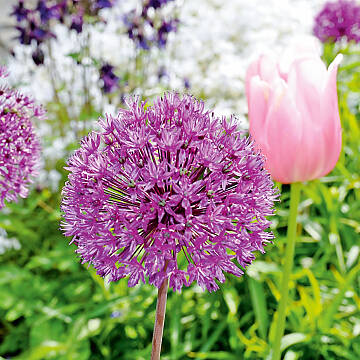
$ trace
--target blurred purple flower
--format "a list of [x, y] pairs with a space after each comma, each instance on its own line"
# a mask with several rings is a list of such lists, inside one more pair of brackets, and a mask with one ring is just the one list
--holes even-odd
[[[168, 35], [171, 31], [176, 31], [179, 23], [179, 19], [173, 19], [167, 20], [161, 19], [157, 19], [157, 21], [149, 17], [147, 12], [149, 4], [146, 4], [140, 16], [135, 9], [132, 10], [122, 17], [126, 27], [129, 38], [133, 40], [138, 47], [148, 51], [153, 43], [162, 48], [166, 46]], [[145, 31], [150, 29], [152, 31]]]
[[30, 45], [33, 40], [34, 40], [39, 44], [46, 40], [50, 38], [54, 38], [57, 36], [50, 31], [42, 27], [35, 18], [29, 20], [28, 24], [25, 25], [27, 26], [16, 26], [16, 28], [20, 33], [20, 35], [16, 38], [19, 39], [20, 43], [24, 45]]
[[[67, 0], [62, 0], [64, 1], [60, 1], [56, 6], [57, 6], [58, 16], [59, 21], [62, 23], [64, 22], [64, 18], [66, 14], [68, 14], [69, 11], [68, 2]], [[74, 5], [75, 4], [74, 0], [73, 1]]]
[[145, 34], [144, 27], [145, 23], [147, 20], [136, 14], [136, 10], [133, 10], [123, 16], [124, 23], [127, 28], [127, 32], [130, 39], [133, 40], [137, 47], [139, 47], [145, 50], [149, 50], [150, 48], [149, 44], [150, 40], [144, 37], [144, 32]]
[[74, 30], [78, 33], [81, 33], [83, 29], [83, 15], [80, 11], [79, 13], [72, 15], [71, 20], [71, 22], [70, 29]]
[[160, 47], [165, 47], [167, 40], [168, 34], [173, 31], [176, 31], [179, 20], [177, 19], [171, 19], [170, 21], [166, 21], [164, 20], [161, 25], [157, 31], [157, 42]]
[[152, 8], [156, 10], [156, 9], [161, 8], [161, 7], [169, 2], [174, 1], [172, 0], [149, 0], [145, 2], [144, 7], [145, 11], [147, 11], [147, 9], [152, 7]]
[[182, 97], [172, 92], [156, 100], [153, 106], [137, 101], [128, 101], [128, 109], [120, 109], [117, 117], [108, 116], [100, 121], [101, 133], [92, 132], [82, 141], [81, 146], [68, 161], [69, 179], [63, 190], [62, 208], [64, 219], [61, 226], [66, 236], [72, 236], [82, 261], [91, 263], [97, 270], [97, 274], [113, 282], [129, 275], [128, 286], [134, 286], [147, 277], [150, 283], [159, 288], [165, 277], [169, 277], [169, 286], [178, 291], [195, 281], [204, 289], [214, 291], [219, 288], [216, 279], [220, 282], [225, 282], [224, 271], [241, 277], [244, 268], [254, 260], [253, 250], [264, 252], [264, 246], [273, 239], [273, 235], [265, 230], [271, 224], [265, 217], [273, 214], [273, 203], [278, 196], [269, 175], [264, 169], [263, 157], [256, 152], [250, 140], [242, 135], [233, 119], [217, 118], [211, 113], [204, 111], [204, 104], [188, 95]]
[[42, 23], [47, 23], [49, 20], [54, 19], [60, 19], [61, 13], [59, 10], [59, 6], [56, 4], [57, 5], [48, 6], [46, 0], [38, 0], [38, 3], [36, 9], [39, 13], [40, 17]]
[[340, 0], [336, 2], [327, 2], [319, 13], [315, 18], [315, 22], [313, 30], [314, 34], [323, 42], [329, 41], [336, 42], [345, 37], [348, 41], [360, 42], [360, 6], [354, 1]]
[[30, 45], [31, 43], [32, 37], [31, 39], [31, 34], [28, 28], [27, 28], [20, 26], [16, 26], [16, 28], [20, 33], [18, 37], [16, 37], [20, 42], [21, 44], [26, 45]]
[[165, 66], [160, 66], [158, 70], [157, 76], [159, 81], [163, 79], [169, 80], [169, 75], [167, 71]]
[[30, 34], [30, 38], [36, 40], [38, 44], [39, 44], [48, 39], [56, 36], [49, 30], [44, 28], [34, 20], [31, 20], [29, 23]]
[[115, 0], [95, 0], [94, 3], [94, 8], [97, 9], [110, 8], [114, 6], [115, 2]]
[[27, 19], [28, 14], [31, 12], [30, 10], [24, 7], [24, 0], [19, 0], [18, 4], [13, 7], [13, 12], [9, 15], [17, 17], [16, 18], [17, 22], [21, 22], [23, 20]]
[[37, 66], [44, 64], [44, 54], [40, 47], [37, 47], [32, 54], [32, 58], [34, 62]]
[[100, 72], [100, 79], [102, 80], [103, 84], [103, 89], [104, 93], [110, 93], [116, 90], [119, 86], [119, 77], [114, 74], [113, 69], [114, 71], [114, 66], [111, 65], [107, 63], [101, 67]]
[[[0, 87], [0, 208], [5, 206], [4, 201], [16, 201], [18, 196], [25, 198], [28, 193], [28, 185], [32, 182], [31, 178], [37, 175], [37, 168], [40, 156], [40, 148], [39, 141], [36, 136], [31, 122], [32, 118], [41, 118], [44, 113], [43, 109], [35, 105], [33, 101], [26, 96], [5, 86]], [[5, 70], [1, 69], [0, 74], [2, 78], [6, 76]]]
[[110, 318], [118, 318], [123, 314], [119, 311], [114, 311], [110, 314]]

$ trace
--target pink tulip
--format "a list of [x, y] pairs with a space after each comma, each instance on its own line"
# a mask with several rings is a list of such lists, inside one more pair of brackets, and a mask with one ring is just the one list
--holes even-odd
[[314, 51], [307, 50], [299, 54], [291, 53], [291, 61], [284, 66], [267, 56], [262, 56], [248, 67], [246, 79], [246, 90], [250, 128], [250, 133], [256, 145], [266, 157], [266, 167], [271, 174], [274, 180], [284, 183], [290, 183], [310, 180], [321, 177], [329, 173], [334, 167], [339, 157], [341, 149], [341, 127], [339, 115], [336, 81], [337, 69], [342, 57], [338, 55], [327, 70], [320, 58]]

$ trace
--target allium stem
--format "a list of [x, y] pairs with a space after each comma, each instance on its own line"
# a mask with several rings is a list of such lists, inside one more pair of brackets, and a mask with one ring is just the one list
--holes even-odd
[[155, 321], [153, 334], [151, 360], [159, 360], [160, 356], [162, 341], [164, 323], [167, 297], [168, 283], [168, 277], [166, 277], [158, 290], [158, 295]]
[[273, 353], [272, 360], [279, 360], [281, 355], [280, 345], [284, 332], [286, 316], [286, 308], [288, 300], [290, 274], [292, 270], [295, 250], [296, 237], [297, 217], [298, 208], [300, 197], [301, 183], [291, 183], [290, 204], [290, 211], [288, 220], [287, 239], [285, 255], [285, 261], [283, 269], [283, 274], [280, 293], [280, 301], [277, 313], [277, 323], [274, 341], [273, 344]]

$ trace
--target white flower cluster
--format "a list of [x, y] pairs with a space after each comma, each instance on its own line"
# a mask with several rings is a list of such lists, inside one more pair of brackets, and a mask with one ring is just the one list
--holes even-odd
[[[206, 99], [210, 107], [215, 106], [217, 111], [227, 114], [235, 113], [240, 114], [247, 113], [244, 98], [244, 76], [249, 62], [260, 53], [268, 50], [279, 51], [294, 36], [311, 33], [314, 16], [326, 0], [226, 0], [177, 0], [175, 9], [179, 12], [181, 22], [178, 31], [170, 34], [166, 50], [153, 49], [149, 59], [145, 59], [150, 76], [148, 83], [142, 84], [144, 94], [150, 96], [156, 93], [157, 72], [159, 64], [164, 64], [170, 81], [168, 86], [173, 89], [183, 89], [184, 78], [189, 80], [191, 87], [190, 92]], [[136, 52], [133, 42], [127, 37], [121, 24], [123, 14], [132, 9], [135, 5], [139, 6], [139, 0], [128, 2], [119, 1], [115, 8], [103, 10], [108, 23], [94, 25], [90, 31], [90, 55], [96, 58], [102, 58], [120, 69], [130, 69], [129, 64], [134, 62]], [[58, 39], [52, 43], [54, 57], [52, 65], [55, 74], [61, 74], [58, 84], [72, 89], [73, 97], [71, 106], [76, 110], [76, 96], [80, 96], [83, 84], [81, 70], [73, 66], [73, 61], [68, 55], [78, 50], [81, 40], [74, 32], [69, 40], [69, 33], [63, 26], [58, 26], [56, 32]], [[29, 50], [24, 55], [24, 47], [19, 45], [15, 50], [17, 58], [11, 61], [10, 69], [32, 93], [37, 95], [37, 100], [45, 103], [52, 100], [51, 81], [46, 67], [37, 67], [33, 64]], [[91, 94], [99, 106], [103, 105], [104, 100], [99, 90], [98, 73], [89, 70], [88, 79]], [[64, 96], [63, 101], [68, 104], [71, 100]]]
[[0, 255], [4, 254], [7, 251], [12, 249], [15, 250], [20, 250], [21, 248], [20, 242], [15, 238], [8, 238], [7, 233], [4, 229], [0, 228]]
[[185, 0], [181, 13], [182, 26], [170, 45], [169, 64], [172, 73], [186, 77], [190, 80], [193, 92], [207, 99], [209, 106], [215, 107], [216, 111], [223, 114], [245, 114], [247, 110], [244, 92], [244, 79], [247, 67], [252, 60], [263, 52], [272, 51], [279, 52], [293, 37], [311, 34], [314, 16], [326, 0], [233, 0], [229, 1], [215, 0], [205, 0], [189, 1]]

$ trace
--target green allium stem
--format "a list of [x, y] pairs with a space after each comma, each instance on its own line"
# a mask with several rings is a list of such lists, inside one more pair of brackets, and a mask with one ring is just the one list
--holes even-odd
[[280, 300], [277, 313], [277, 323], [274, 341], [273, 344], [273, 353], [272, 360], [279, 360], [281, 355], [280, 345], [284, 333], [286, 316], [286, 308], [288, 300], [290, 275], [292, 270], [295, 250], [296, 237], [297, 217], [298, 208], [300, 197], [301, 183], [291, 183], [290, 204], [290, 211], [288, 220], [287, 239], [285, 255], [285, 263], [284, 263], [280, 295]]
[[168, 281], [168, 277], [166, 277], [160, 287], [158, 291], [158, 295], [155, 321], [153, 334], [151, 360], [159, 360], [160, 358], [161, 347], [162, 343], [163, 331], [165, 317], [166, 303], [167, 299]]

